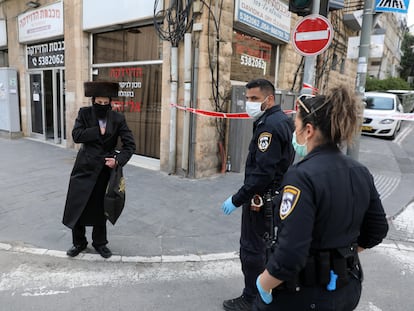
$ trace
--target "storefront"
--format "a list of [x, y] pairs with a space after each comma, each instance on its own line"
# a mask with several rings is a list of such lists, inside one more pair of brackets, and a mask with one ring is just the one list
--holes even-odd
[[[147, 157], [160, 159], [161, 106], [162, 72], [162, 43], [157, 35], [151, 18], [153, 14], [153, 3], [139, 4], [140, 8], [126, 15], [124, 10], [115, 9], [123, 4], [110, 4], [101, 12], [100, 17], [96, 19], [96, 8], [99, 4], [99, 0], [84, 2], [84, 31], [91, 32], [92, 41], [92, 79], [96, 81], [115, 81], [119, 83], [119, 89], [118, 98], [113, 99], [113, 109], [125, 114], [128, 124], [134, 135], [137, 148], [135, 154]], [[125, 0], [123, 2], [126, 7], [131, 7], [132, 3]], [[109, 6], [115, 6], [112, 10]], [[133, 7], [137, 6], [135, 1]]]
[[19, 43], [26, 44], [26, 75], [28, 106], [28, 123], [31, 137], [37, 138], [59, 144], [64, 144], [66, 140], [65, 111], [65, 43], [63, 37], [63, 5], [61, 1], [23, 14], [18, 16]]

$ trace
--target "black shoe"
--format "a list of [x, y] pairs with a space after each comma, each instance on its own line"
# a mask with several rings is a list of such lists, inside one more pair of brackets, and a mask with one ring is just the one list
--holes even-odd
[[74, 245], [68, 250], [67, 250], [66, 254], [71, 257], [75, 257], [81, 252], [86, 249], [87, 245], [87, 244], [83, 245]]
[[104, 258], [108, 258], [112, 256], [112, 253], [109, 248], [104, 245], [100, 245], [102, 246], [94, 246], [95, 250]]
[[226, 300], [223, 302], [223, 306], [224, 310], [229, 311], [250, 311], [252, 307], [252, 303], [246, 300], [246, 299], [244, 295], [242, 295], [239, 297], [234, 299]]

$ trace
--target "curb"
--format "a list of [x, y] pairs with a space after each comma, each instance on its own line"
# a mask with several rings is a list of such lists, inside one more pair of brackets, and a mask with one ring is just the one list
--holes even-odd
[[194, 262], [207, 262], [225, 260], [232, 260], [240, 258], [238, 252], [216, 253], [201, 255], [193, 254], [172, 256], [174, 255], [148, 256], [128, 256], [114, 255], [107, 259], [103, 258], [98, 254], [81, 253], [77, 256], [72, 258], [67, 256], [65, 251], [61, 251], [39, 248], [16, 246], [6, 243], [0, 243], [0, 250], [37, 255], [45, 255], [58, 258], [66, 258], [72, 260], [99, 261], [115, 262], [134, 263], [171, 263]]
[[[99, 261], [131, 263], [172, 263], [195, 262], [208, 262], [226, 260], [232, 260], [239, 259], [239, 252], [216, 253], [201, 255], [194, 254], [182, 255], [140, 256], [128, 256], [114, 255], [107, 259], [103, 258], [97, 254], [82, 253], [75, 257], [74, 258], [68, 257], [64, 251], [51, 250], [40, 248], [36, 248], [17, 246], [13, 246], [7, 243], [0, 243], [0, 250], [3, 250], [13, 252], [40, 255], [45, 255], [57, 258], [66, 258], [72, 260]], [[414, 252], [414, 246], [408, 246], [403, 244], [390, 241], [389, 243], [382, 243], [373, 248], [373, 249], [377, 248], [392, 249], [399, 251], [403, 251]]]

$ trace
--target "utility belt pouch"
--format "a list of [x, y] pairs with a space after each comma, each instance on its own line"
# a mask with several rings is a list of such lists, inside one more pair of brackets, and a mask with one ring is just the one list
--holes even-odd
[[321, 285], [325, 285], [329, 283], [330, 279], [330, 252], [328, 251], [322, 251], [317, 254], [318, 258], [317, 260], [316, 271], [318, 278], [318, 283]]
[[305, 267], [300, 273], [301, 284], [308, 287], [315, 286], [317, 283], [316, 267], [315, 258], [314, 256], [310, 256], [307, 261], [307, 263]]
[[347, 266], [347, 262], [345, 258], [334, 258], [333, 261], [333, 269], [338, 277], [337, 276], [336, 284], [337, 288], [341, 288], [349, 283], [349, 276]]

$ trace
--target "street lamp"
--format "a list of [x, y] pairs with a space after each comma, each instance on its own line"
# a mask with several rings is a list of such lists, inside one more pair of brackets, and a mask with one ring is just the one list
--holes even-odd
[[36, 8], [40, 6], [40, 5], [41, 4], [36, 1], [30, 1], [26, 3], [26, 7], [27, 6], [30, 8]]

